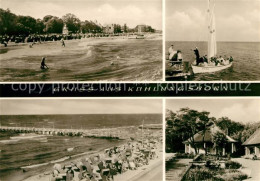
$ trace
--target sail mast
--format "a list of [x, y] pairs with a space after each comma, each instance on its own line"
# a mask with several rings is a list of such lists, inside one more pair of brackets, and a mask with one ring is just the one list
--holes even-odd
[[214, 13], [215, 5], [215, 0], [208, 0], [208, 11], [207, 9], [208, 15], [208, 47], [208, 58], [210, 58], [216, 56], [217, 52], [216, 37], [216, 32], [215, 17]]

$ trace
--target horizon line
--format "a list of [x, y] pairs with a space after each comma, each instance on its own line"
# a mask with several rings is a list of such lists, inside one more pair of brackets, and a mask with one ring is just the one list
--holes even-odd
[[129, 114], [163, 114], [161, 113], [78, 113], [72, 114], [74, 113], [70, 114], [64, 113], [65, 114], [60, 113], [62, 114], [50, 114], [46, 113], [48, 114], [1, 114], [0, 116], [33, 116], [42, 115], [40, 116], [49, 115], [103, 115], [101, 114], [106, 115], [111, 115], [115, 114], [119, 115], [122, 114], [120, 115]]
[[[236, 43], [260, 43], [260, 41], [234, 41], [224, 40], [220, 40], [215, 42], [221, 42]], [[209, 42], [206, 40], [202, 41], [192, 40], [166, 40], [166, 42], [172, 42], [170, 41], [181, 42]]]

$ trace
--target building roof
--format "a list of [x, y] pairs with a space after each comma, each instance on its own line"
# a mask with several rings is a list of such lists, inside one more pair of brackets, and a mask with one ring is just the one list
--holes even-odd
[[241, 145], [246, 145], [244, 146], [249, 145], [255, 145], [260, 144], [260, 128], [258, 128], [244, 143]]
[[[204, 140], [204, 142], [212, 142], [212, 135], [216, 133], [216, 132], [220, 132], [226, 135], [227, 141], [230, 142], [238, 142], [236, 141], [224, 133], [220, 128], [215, 125], [212, 125], [207, 131], [206, 129]], [[198, 143], [203, 142], [203, 135], [201, 130], [200, 132], [199, 132], [194, 135], [194, 139], [195, 143]], [[183, 142], [184, 143], [188, 143], [192, 140], [191, 139], [190, 137], [189, 139]]]

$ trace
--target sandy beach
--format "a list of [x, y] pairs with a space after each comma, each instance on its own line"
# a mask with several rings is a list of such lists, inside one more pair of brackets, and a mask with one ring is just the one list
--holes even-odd
[[[85, 38], [73, 40], [65, 40], [65, 47], [62, 47], [61, 42], [59, 41], [36, 43], [31, 49], [28, 43], [14, 44], [16, 43], [9, 43], [7, 47], [0, 47], [1, 64], [0, 69], [1, 70], [0, 77], [0, 81], [83, 81], [92, 80], [90, 81], [123, 80], [159, 80], [162, 78], [161, 49], [158, 50], [162, 43], [160, 35], [154, 35], [150, 34], [146, 39], [128, 39], [128, 37], [113, 37], [91, 38]], [[42, 57], [46, 57], [46, 63], [49, 69], [40, 70], [40, 65]]]
[[[114, 176], [114, 181], [153, 181], [162, 180], [163, 171], [162, 169], [163, 157], [162, 152], [161, 145], [160, 143], [157, 150], [156, 148], [156, 158], [150, 160], [148, 165], [144, 165], [133, 170], [126, 170], [128, 171], [121, 173], [123, 174], [118, 174]], [[52, 168], [54, 164], [48, 166], [50, 167], [40, 174], [35, 175], [23, 180], [24, 181], [36, 181], [34, 180], [43, 181], [49, 181], [51, 180]], [[70, 160], [63, 163], [61, 164], [64, 165], [71, 163], [76, 163], [85, 158], [94, 155], [100, 154], [102, 152], [97, 152], [90, 154], [88, 152], [88, 155], [83, 155], [79, 157], [70, 159]]]

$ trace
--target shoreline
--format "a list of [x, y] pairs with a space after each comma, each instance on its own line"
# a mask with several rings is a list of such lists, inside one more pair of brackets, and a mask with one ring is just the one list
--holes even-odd
[[[156, 150], [156, 152], [157, 158], [150, 160], [150, 161], [149, 165], [144, 165], [140, 167], [139, 167], [135, 170], [126, 170], [128, 171], [121, 173], [123, 174], [118, 174], [114, 176], [114, 181], [121, 181], [122, 179], [127, 180], [139, 180], [139, 178], [145, 176], [145, 175], [153, 170], [157, 170], [158, 173], [157, 169], [159, 165], [162, 165], [163, 161], [162, 153], [161, 149], [162, 145], [160, 142], [159, 146], [160, 145]], [[49, 180], [54, 177], [51, 177], [55, 163], [51, 164], [49, 164], [44, 167], [48, 167], [44, 171], [38, 174], [31, 176], [27, 177], [21, 181], [36, 181], [34, 180], [41, 181], [49, 181]], [[102, 154], [102, 150], [110, 149], [108, 148], [104, 149], [102, 149], [97, 151], [91, 152], [87, 152], [80, 154], [71, 156], [71, 158], [63, 162], [59, 162], [59, 164], [64, 165], [73, 163], [77, 163], [86, 158], [86, 157], [90, 157], [98, 154]], [[125, 145], [130, 140], [126, 140], [122, 145], [122, 142], [119, 146]], [[131, 143], [138, 143], [135, 141], [131, 141]], [[162, 170], [161, 168], [161, 172], [162, 174]]]
[[[78, 39], [64, 40], [65, 44], [69, 42], [76, 42], [84, 40], [91, 40], [88, 42], [94, 42], [95, 40], [97, 41], [101, 43], [105, 42], [103, 41], [98, 41], [99, 40], [105, 40], [109, 41], [113, 40], [117, 41], [122, 40], [120, 41], [127, 40], [137, 40], [139, 39], [131, 38], [128, 36], [113, 36], [111, 37], [94, 37], [84, 38]], [[27, 46], [33, 43], [31, 42], [21, 43], [9, 42], [5, 48], [3, 44], [0, 44], [0, 49], [7, 49], [11, 47]], [[160, 34], [148, 34], [143, 40], [162, 40], [162, 35]], [[58, 41], [42, 41], [41, 43], [37, 42], [35, 42], [35, 45], [45, 44], [58, 42], [60, 45], [60, 40], [56, 40]]]

